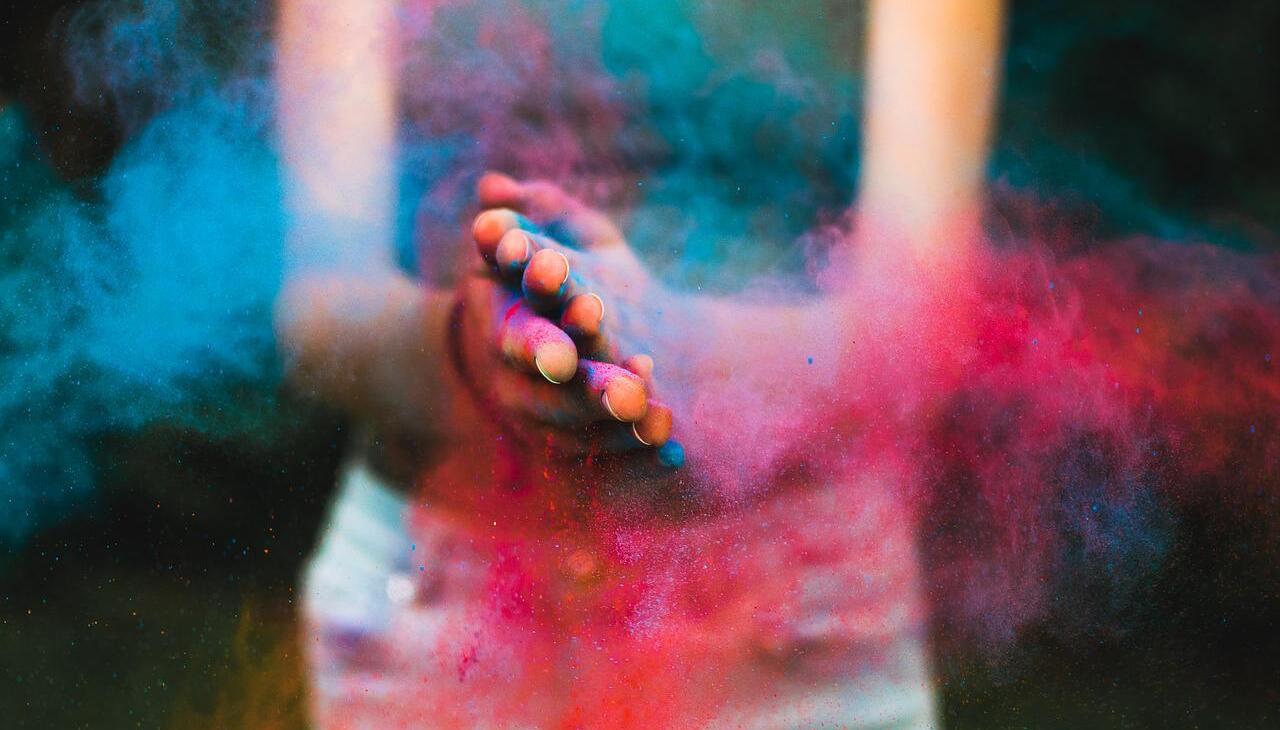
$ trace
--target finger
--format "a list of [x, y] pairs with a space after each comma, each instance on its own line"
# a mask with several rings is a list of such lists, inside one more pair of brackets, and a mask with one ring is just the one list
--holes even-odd
[[577, 349], [571, 338], [552, 322], [536, 314], [523, 302], [518, 301], [506, 310], [498, 327], [499, 349], [508, 360], [529, 373], [539, 373], [548, 381], [555, 384], [565, 383], [574, 377], [579, 365]]
[[597, 337], [601, 334], [603, 326], [604, 308], [603, 300], [597, 294], [589, 292], [584, 294], [578, 294], [569, 299], [563, 310], [560, 321], [561, 327], [576, 340], [589, 340]]
[[661, 478], [674, 470], [682, 468], [685, 462], [684, 450], [680, 443], [670, 439], [657, 447], [646, 445], [638, 439], [630, 424], [603, 423], [594, 425], [585, 431], [558, 429], [550, 430], [548, 442], [554, 449], [571, 454], [598, 453], [617, 454], [633, 454], [643, 457], [638, 460], [628, 459], [628, 477], [641, 481], [650, 478]]
[[591, 360], [580, 360], [578, 368], [578, 376], [582, 381], [587, 402], [598, 408], [601, 414], [617, 421], [631, 423], [638, 421], [646, 415], [648, 407], [647, 389], [643, 381], [633, 373], [615, 365]]
[[523, 422], [532, 431], [552, 428], [563, 429], [581, 436], [583, 427], [599, 421], [599, 408], [590, 408], [583, 395], [583, 388], [574, 384], [553, 384], [539, 375], [531, 375], [511, 369], [496, 371], [490, 379], [490, 389], [496, 402], [507, 413]]
[[603, 328], [601, 333], [593, 337], [579, 337], [569, 333], [573, 337], [578, 348], [580, 358], [588, 359], [603, 362], [614, 363], [618, 362], [619, 354], [617, 344], [611, 336], [607, 328]]
[[[653, 455], [650, 466], [652, 476], [684, 466], [684, 449], [678, 442], [670, 439], [670, 411], [658, 403], [655, 415], [648, 414], [638, 423], [600, 422], [582, 424], [564, 416], [573, 410], [567, 399], [568, 388], [552, 385], [518, 373], [508, 372], [502, 377], [512, 379], [500, 396], [500, 400], [509, 410], [511, 423], [517, 437], [526, 436], [536, 439], [538, 443], [565, 454], [647, 452]], [[634, 462], [632, 466], [644, 466], [644, 462]]]
[[513, 178], [500, 172], [490, 171], [482, 175], [477, 184], [477, 196], [482, 207], [488, 208], [509, 206], [512, 202], [518, 202], [520, 194], [520, 183]]
[[632, 424], [632, 435], [643, 446], [658, 448], [667, 443], [671, 436], [673, 425], [673, 413], [669, 407], [657, 401], [649, 400], [645, 415]]
[[[652, 424], [645, 424], [651, 418], [648, 414], [640, 421], [628, 424], [618, 423], [597, 423], [589, 427], [584, 438], [588, 445], [599, 451], [614, 453], [643, 450], [641, 449], [655, 450], [667, 442], [670, 435], [669, 425], [664, 431], [660, 426], [661, 416], [655, 419]], [[647, 439], [656, 440], [650, 443]]]
[[580, 356], [605, 362], [616, 362], [618, 357], [616, 346], [603, 324], [604, 310], [603, 299], [593, 292], [575, 294], [564, 307], [560, 319], [560, 327], [573, 338], [579, 349]]
[[537, 312], [559, 314], [570, 299], [584, 292], [584, 287], [580, 279], [574, 274], [569, 258], [562, 252], [553, 248], [542, 248], [535, 253], [526, 267], [522, 277], [522, 289], [526, 298]]
[[522, 276], [524, 270], [536, 251], [532, 238], [527, 232], [516, 229], [512, 229], [503, 235], [495, 249], [494, 260], [497, 269], [504, 279], [518, 281]]
[[569, 284], [571, 269], [570, 262], [564, 253], [550, 248], [542, 248], [534, 253], [524, 270], [522, 277], [522, 287], [525, 294], [531, 301], [554, 300], [558, 298]]
[[556, 243], [547, 237], [520, 231], [511, 231], [503, 239], [497, 253], [498, 268], [506, 279], [518, 277], [527, 302], [535, 312], [553, 318], [558, 315], [562, 327], [580, 346], [579, 355], [589, 354], [596, 359], [611, 361], [616, 357], [612, 343], [603, 333], [603, 301], [597, 294], [587, 292], [564, 253], [555, 248]]
[[474, 219], [472, 230], [472, 235], [478, 251], [484, 260], [491, 264], [496, 264], [496, 255], [500, 242], [508, 232], [515, 230], [538, 231], [538, 227], [531, 220], [515, 211], [505, 208], [497, 208], [483, 211]]
[[647, 383], [651, 384], [654, 366], [654, 360], [648, 355], [642, 354], [638, 354], [629, 357], [622, 361], [621, 366], [639, 376]]
[[[673, 414], [670, 408], [661, 402], [650, 399], [647, 415], [635, 424], [636, 429], [635, 434], [636, 438], [647, 445], [661, 448], [670, 438], [673, 426]], [[649, 355], [637, 354], [624, 359], [620, 366], [634, 373], [645, 382], [649, 392], [654, 391], [653, 380], [654, 361]]]
[[554, 259], [564, 256], [557, 242], [546, 236], [531, 231], [520, 229], [513, 229], [504, 234], [495, 251], [495, 265], [504, 279], [510, 282], [522, 284], [525, 271], [541, 251], [548, 250], [559, 253], [559, 257], [547, 259], [545, 254], [535, 275], [541, 277], [538, 282], [547, 281], [545, 286], [549, 287], [552, 280], [559, 282], [564, 276], [564, 271], [571, 269], [566, 258], [562, 266]]
[[672, 422], [670, 409], [658, 402], [646, 403], [643, 385], [636, 376], [609, 364], [582, 361], [579, 370], [584, 376], [564, 384], [554, 385], [541, 377], [510, 369], [496, 371], [489, 380], [491, 391], [497, 403], [508, 413], [534, 421], [537, 425], [579, 430], [586, 439], [615, 433], [609, 429], [587, 432], [581, 429], [607, 425], [626, 427], [616, 433], [630, 435], [628, 439], [610, 438], [608, 450], [662, 444], [669, 438]]
[[568, 245], [583, 248], [597, 248], [620, 245], [624, 240], [619, 230], [606, 215], [584, 204], [555, 184], [545, 181], [521, 182], [500, 173], [487, 173], [477, 186], [482, 205], [507, 207], [528, 216], [555, 237]]

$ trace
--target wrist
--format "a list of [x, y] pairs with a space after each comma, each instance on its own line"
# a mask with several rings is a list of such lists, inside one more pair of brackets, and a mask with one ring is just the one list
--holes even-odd
[[361, 463], [387, 487], [398, 494], [405, 495], [413, 491], [419, 475], [437, 461], [442, 450], [439, 443], [427, 440], [404, 431], [380, 429], [367, 425], [358, 429], [352, 444], [355, 460]]

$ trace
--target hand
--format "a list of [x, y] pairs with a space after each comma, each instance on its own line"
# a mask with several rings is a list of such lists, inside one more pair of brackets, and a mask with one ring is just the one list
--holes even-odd
[[[484, 210], [476, 219], [472, 230], [481, 257], [510, 290], [522, 292], [531, 309], [560, 324], [584, 356], [607, 362], [633, 363], [624, 356], [641, 351], [652, 353], [663, 376], [654, 378], [651, 359], [632, 369], [647, 375], [651, 403], [669, 403], [682, 427], [678, 437], [690, 447], [695, 472], [681, 477], [684, 482], [714, 480], [710, 488], [730, 493], [755, 490], [770, 471], [805, 443], [819, 413], [845, 404], [837, 384], [854, 366], [858, 353], [850, 351], [845, 330], [859, 321], [845, 299], [776, 303], [715, 298], [676, 292], [650, 275], [611, 220], [548, 182], [520, 182], [504, 175], [489, 173], [477, 185]], [[683, 464], [683, 449], [674, 443], [666, 457]], [[704, 468], [715, 461], [714, 473]]]
[[[491, 271], [478, 270], [465, 278], [457, 293], [430, 289], [396, 271], [356, 272], [320, 270], [291, 277], [277, 303], [277, 332], [292, 383], [319, 401], [336, 406], [372, 427], [382, 441], [408, 441], [412, 451], [429, 452], [474, 436], [486, 421], [501, 420], [527, 441], [549, 440], [565, 452], [618, 451], [663, 446], [671, 432], [671, 409], [650, 400], [652, 360], [642, 355], [620, 360], [599, 353], [616, 350], [608, 339], [599, 295], [575, 296], [559, 311], [544, 298], [528, 297]], [[585, 232], [586, 216], [571, 216], [570, 224]], [[480, 391], [486, 412], [464, 393]], [[579, 361], [578, 346], [599, 359]], [[430, 459], [430, 453], [414, 453], [411, 460], [422, 463]], [[627, 266], [642, 276], [644, 271], [632, 257]], [[451, 354], [448, 341], [455, 336], [460, 353]]]
[[[467, 333], [495, 332], [496, 341], [472, 340], [465, 349], [469, 382], [485, 384], [486, 399], [520, 426], [513, 431], [547, 438], [560, 449], [572, 453], [625, 450], [665, 444], [671, 432], [671, 409], [651, 397], [653, 361], [646, 355], [620, 356], [624, 348], [613, 336], [607, 301], [623, 301], [641, 295], [651, 279], [608, 219], [546, 183], [521, 184], [504, 176], [489, 174], [478, 185], [482, 206], [510, 203], [512, 207], [491, 207], [476, 218], [472, 233], [488, 271], [470, 277], [463, 285]], [[548, 234], [553, 231], [578, 243], [580, 250], [568, 249]], [[502, 355], [502, 364], [491, 358], [494, 350]]]

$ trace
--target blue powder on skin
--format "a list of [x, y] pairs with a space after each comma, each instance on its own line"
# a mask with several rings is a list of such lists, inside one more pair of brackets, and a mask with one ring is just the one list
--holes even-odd
[[676, 441], [671, 440], [658, 449], [658, 458], [660, 463], [664, 466], [669, 468], [676, 469], [683, 467], [685, 460], [685, 452], [683, 446]]

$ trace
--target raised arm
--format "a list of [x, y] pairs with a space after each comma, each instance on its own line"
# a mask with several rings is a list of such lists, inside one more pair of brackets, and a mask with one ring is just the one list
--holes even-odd
[[364, 274], [391, 269], [392, 224], [395, 204], [394, 165], [396, 117], [394, 66], [394, 0], [282, 0], [278, 16], [277, 105], [281, 151], [283, 155], [286, 204], [290, 213], [289, 262], [292, 268], [339, 267]]
[[[470, 437], [482, 423], [499, 419], [538, 441], [548, 436], [547, 428], [579, 431], [603, 418], [629, 436], [631, 423], [646, 414], [646, 390], [638, 375], [603, 363], [580, 379], [578, 351], [568, 334], [495, 278], [475, 267], [458, 291], [437, 291], [395, 269], [392, 258], [396, 196], [396, 17], [394, 0], [284, 0], [279, 14], [278, 117], [287, 213], [287, 279], [278, 306], [277, 327], [292, 382], [321, 400], [343, 408], [383, 436], [408, 435], [422, 448]], [[599, 399], [606, 390], [610, 395], [607, 408]]]
[[287, 218], [286, 280], [278, 311], [278, 330], [293, 382], [320, 398], [375, 421], [389, 418], [429, 428], [443, 411], [447, 394], [443, 347], [449, 297], [429, 294], [393, 266], [396, 128], [395, 0], [282, 0], [278, 14], [277, 115]]
[[860, 243], [876, 256], [895, 253], [874, 250], [878, 245], [906, 248], [919, 264], [946, 269], [964, 261], [977, 224], [996, 104], [1004, 20], [1004, 0], [871, 0], [868, 21], [867, 92], [858, 208], [870, 234]]

